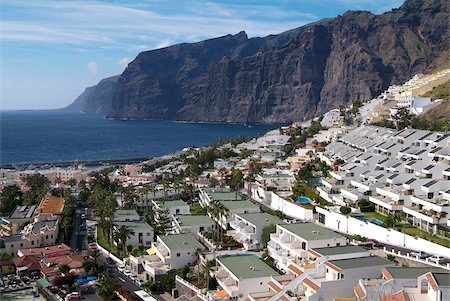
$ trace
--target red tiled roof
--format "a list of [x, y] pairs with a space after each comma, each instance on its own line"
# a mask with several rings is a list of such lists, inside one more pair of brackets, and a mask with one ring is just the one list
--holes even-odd
[[303, 281], [303, 283], [311, 288], [316, 291], [318, 291], [320, 287], [311, 280], [309, 278], [305, 278]]
[[62, 214], [64, 206], [65, 200], [61, 197], [49, 196], [45, 196], [40, 203], [38, 207], [35, 212], [35, 214], [52, 214], [57, 215]]
[[341, 272], [341, 269], [333, 264], [327, 261], [326, 260], [325, 265], [326, 265], [334, 270], [339, 272], [340, 270]]
[[278, 293], [279, 292], [281, 291], [281, 288], [277, 287], [279, 286], [277, 285], [272, 281], [269, 281], [268, 284], [270, 288], [274, 290], [274, 291]]
[[383, 273], [384, 278], [388, 280], [393, 279], [392, 275], [390, 273], [386, 268], [387, 267], [382, 267], [381, 269], [382, 275]]
[[360, 285], [361, 284], [356, 284], [358, 285], [354, 286], [354, 292], [357, 298], [360, 299], [364, 298], [367, 295], [364, 292], [364, 291]]
[[436, 281], [431, 272], [427, 272], [429, 273], [426, 273], [426, 277], [432, 288], [435, 289], [439, 286], [438, 285]]
[[285, 295], [284, 294], [281, 298], [281, 300], [286, 301], [290, 301], [290, 299]]
[[302, 274], [303, 272], [295, 266], [291, 264], [291, 265], [288, 266], [288, 269], [292, 271], [293, 273], [297, 275], [297, 276]]
[[40, 266], [41, 271], [46, 275], [59, 272], [59, 266], [63, 265], [67, 265], [72, 269], [76, 269], [81, 268], [84, 261], [81, 255], [64, 255], [64, 256], [45, 258], [41, 261]]
[[16, 268], [23, 267], [28, 267], [26, 268], [30, 271], [38, 271], [40, 270], [40, 266], [38, 260], [33, 256], [25, 256], [23, 257], [14, 258], [13, 261], [13, 262], [16, 267]]
[[403, 290], [397, 292], [396, 293], [383, 296], [381, 296], [380, 301], [407, 301], [405, 294], [404, 294]]
[[24, 256], [34, 256], [43, 257], [55, 254], [65, 254], [69, 253], [71, 249], [67, 245], [63, 244], [58, 244], [60, 245], [55, 245], [51, 246], [36, 248], [29, 248], [19, 249], [19, 253], [21, 253], [23, 257]]

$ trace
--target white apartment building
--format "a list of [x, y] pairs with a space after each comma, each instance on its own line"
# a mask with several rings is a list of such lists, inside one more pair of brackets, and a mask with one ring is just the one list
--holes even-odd
[[212, 219], [208, 216], [198, 215], [173, 215], [172, 218], [172, 231], [177, 234], [182, 233], [190, 233], [196, 237], [197, 237], [198, 233], [207, 232], [212, 231], [214, 227], [214, 223]]

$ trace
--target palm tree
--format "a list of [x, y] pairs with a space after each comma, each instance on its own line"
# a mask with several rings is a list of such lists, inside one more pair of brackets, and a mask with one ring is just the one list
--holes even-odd
[[122, 249], [124, 253], [125, 256], [127, 251], [126, 249], [127, 243], [126, 243], [129, 238], [136, 233], [126, 225], [121, 225], [120, 227], [116, 228], [114, 235], [114, 239], [120, 243], [121, 243]]
[[114, 288], [114, 284], [109, 274], [110, 273], [105, 273], [98, 281], [96, 285], [96, 292], [98, 296], [103, 300], [101, 301], [108, 301], [112, 299], [115, 290]]
[[95, 251], [92, 251], [90, 255], [93, 259], [94, 261], [94, 265], [96, 269], [97, 267], [97, 258], [100, 257], [100, 254], [98, 250], [93, 250]]
[[196, 272], [197, 270], [197, 281], [201, 280], [200, 279], [200, 269], [201, 265], [200, 261], [200, 257], [202, 253], [202, 249], [200, 248], [198, 248], [194, 251], [193, 256], [197, 263]]

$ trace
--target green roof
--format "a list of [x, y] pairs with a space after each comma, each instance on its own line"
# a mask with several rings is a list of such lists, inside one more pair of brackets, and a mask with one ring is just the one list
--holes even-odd
[[238, 200], [242, 200], [238, 193], [237, 198], [235, 192], [209, 192], [210, 198], [213, 200], [221, 201]]
[[195, 249], [193, 250], [200, 249], [204, 249], [203, 245], [198, 242], [192, 234], [174, 234], [170, 235], [162, 235], [158, 236], [170, 250], [174, 250]]
[[242, 214], [236, 214], [240, 217], [246, 221], [256, 226], [259, 226], [264, 227], [271, 224], [277, 225], [278, 224], [285, 224], [282, 220], [275, 216], [271, 215], [267, 213], [244, 213]]
[[335, 255], [346, 254], [356, 253], [363, 252], [368, 252], [368, 250], [360, 246], [357, 246], [350, 245], [346, 246], [331, 247], [317, 248], [312, 249], [323, 256]]
[[153, 231], [153, 228], [147, 222], [141, 221], [118, 221], [113, 223], [119, 227], [123, 225], [129, 227], [131, 230], [136, 231], [139, 229], [145, 229], [149, 231]]
[[167, 200], [163, 202], [159, 201], [158, 204], [160, 206], [169, 209], [169, 208], [185, 206], [189, 206], [188, 204], [183, 201], [184, 200], [178, 199], [180, 200]]
[[328, 261], [332, 264], [339, 268], [344, 270], [347, 269], [352, 269], [356, 268], [374, 266], [393, 265], [394, 263], [388, 260], [378, 256], [367, 256], [369, 257], [356, 258]]
[[230, 256], [226, 256], [218, 257], [218, 261], [224, 266], [233, 274], [239, 279], [246, 279], [266, 277], [275, 276], [280, 274], [274, 270], [267, 265], [260, 259], [253, 255], [232, 255]]
[[36, 281], [37, 285], [43, 288], [51, 287], [51, 285], [46, 278], [41, 278]]
[[248, 208], [252, 208], [257, 207], [256, 205], [251, 202], [247, 200], [241, 200], [239, 201], [219, 201], [221, 204], [230, 210], [243, 209]]
[[432, 272], [432, 274], [436, 281], [439, 286], [448, 287], [450, 287], [450, 274], [447, 272]]
[[120, 210], [116, 210], [114, 214], [114, 217], [118, 217], [135, 216], [139, 216], [136, 210], [132, 209], [118, 209]]
[[181, 226], [191, 226], [195, 225], [212, 224], [214, 223], [211, 219], [210, 217], [202, 215], [175, 215], [176, 219], [181, 223]]
[[296, 224], [292, 224], [282, 225], [281, 227], [308, 241], [313, 241], [329, 239], [338, 238], [343, 238], [343, 236], [339, 234], [318, 225], [310, 223], [298, 223]]
[[[420, 276], [425, 274], [428, 272], [444, 272], [444, 269], [425, 267], [386, 267], [387, 271], [391, 274], [394, 279], [415, 279]], [[449, 276], [450, 278], [450, 274], [446, 274]]]

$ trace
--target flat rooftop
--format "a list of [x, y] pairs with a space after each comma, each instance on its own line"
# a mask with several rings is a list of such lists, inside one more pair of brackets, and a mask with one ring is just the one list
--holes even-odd
[[175, 217], [179, 222], [182, 226], [205, 225], [203, 224], [212, 224], [214, 223], [211, 219], [210, 217], [202, 215], [176, 215]]
[[189, 233], [190, 234], [180, 234], [162, 235], [158, 236], [170, 250], [199, 249], [203, 249], [204, 247], [201, 243], [197, 241], [193, 235]]
[[114, 215], [115, 219], [117, 217], [122, 217], [120, 218], [134, 216], [139, 216], [136, 210], [134, 209], [120, 209], [115, 211]]
[[232, 255], [228, 256], [218, 257], [217, 260], [239, 279], [246, 279], [266, 277], [275, 276], [280, 274], [271, 268], [260, 259], [253, 255]]
[[390, 265], [394, 264], [394, 263], [388, 260], [378, 256], [369, 256], [367, 257], [355, 258], [329, 261], [329, 264], [330, 263], [343, 270], [347, 269], [362, 268], [372, 266], [377, 266]]
[[250, 213], [236, 214], [244, 220], [256, 226], [260, 226], [263, 227], [267, 226], [271, 224], [277, 225], [278, 224], [285, 224], [282, 220], [277, 217], [264, 212], [265, 213]]
[[184, 200], [178, 199], [180, 200], [167, 200], [163, 202], [159, 201], [158, 204], [160, 206], [168, 209], [171, 208], [176, 207], [189, 206], [188, 204], [183, 201]]
[[34, 205], [30, 206], [16, 206], [15, 210], [11, 213], [8, 219], [31, 219], [37, 206], [38, 205]]
[[218, 202], [222, 203], [221, 204], [230, 210], [234, 210], [241, 209], [259, 207], [247, 200], [245, 200], [229, 201], [223, 200]]
[[369, 252], [364, 248], [360, 246], [356, 246], [350, 245], [348, 246], [330, 247], [318, 248], [312, 249], [323, 256], [335, 255], [348, 254], [363, 252]]
[[[389, 273], [394, 279], [415, 279], [420, 276], [425, 274], [428, 272], [445, 272], [445, 270], [437, 268], [423, 267], [386, 267], [386, 269]], [[450, 272], [448, 272], [448, 277], [450, 277]]]
[[310, 223], [299, 223], [295, 224], [291, 224], [283, 225], [281, 227], [308, 241], [314, 241], [327, 239], [340, 238], [344, 238], [343, 236], [326, 228]]
[[149, 231], [153, 231], [153, 228], [146, 222], [142, 221], [138, 220], [140, 221], [118, 221], [113, 223], [119, 227], [123, 225], [129, 227], [131, 230], [136, 231], [140, 229], [144, 229]]

